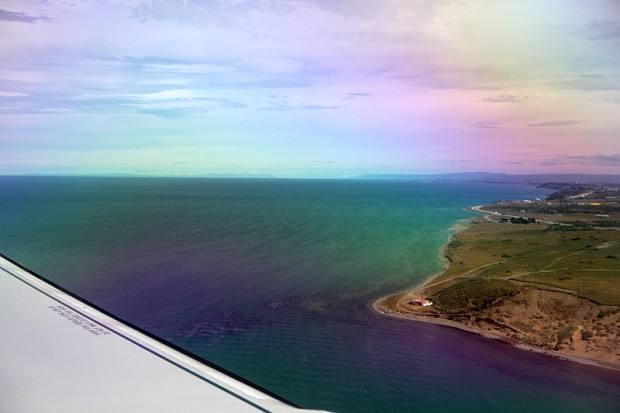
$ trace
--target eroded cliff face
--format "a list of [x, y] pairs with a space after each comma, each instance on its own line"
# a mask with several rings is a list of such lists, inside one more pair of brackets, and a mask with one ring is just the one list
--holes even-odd
[[461, 308], [442, 309], [440, 305], [422, 314], [419, 310], [414, 309], [418, 314], [456, 321], [466, 325], [510, 337], [539, 348], [558, 352], [562, 354], [581, 357], [620, 367], [620, 307], [600, 305], [589, 300], [565, 293], [525, 287], [478, 306], [468, 306]]

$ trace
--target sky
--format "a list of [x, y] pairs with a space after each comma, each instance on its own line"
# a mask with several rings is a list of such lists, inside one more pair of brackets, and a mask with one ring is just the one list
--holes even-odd
[[340, 178], [368, 174], [422, 174], [483, 171], [516, 174], [551, 173], [620, 173], [620, 0], [148, 0], [0, 0], [0, 174], [90, 174], [131, 173], [153, 175], [272, 175], [280, 177]]

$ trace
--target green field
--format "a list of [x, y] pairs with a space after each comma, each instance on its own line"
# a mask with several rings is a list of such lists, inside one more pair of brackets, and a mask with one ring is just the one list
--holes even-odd
[[[525, 284], [574, 293], [602, 304], [620, 305], [620, 231], [612, 229], [578, 229], [571, 227], [559, 227], [542, 224], [532, 224], [524, 225], [496, 222], [480, 217], [475, 219], [471, 227], [455, 235], [445, 252], [452, 263], [449, 269], [434, 281], [431, 285], [443, 280], [447, 282], [429, 287], [424, 293], [431, 295], [451, 285], [457, 284], [467, 279], [477, 279], [486, 281], [503, 280], [515, 286]], [[478, 288], [485, 290], [478, 282]]]

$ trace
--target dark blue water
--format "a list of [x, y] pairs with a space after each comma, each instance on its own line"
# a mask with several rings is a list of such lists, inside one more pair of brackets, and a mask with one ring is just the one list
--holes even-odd
[[180, 179], [148, 178], [0, 177], [0, 251], [120, 317], [248, 379], [304, 407], [344, 412], [619, 412], [620, 374], [528, 353], [471, 334], [444, 327], [389, 318], [374, 313], [368, 306], [377, 297], [412, 286], [439, 270], [438, 248], [446, 241], [453, 223], [473, 215], [462, 208], [501, 199], [519, 199], [543, 196], [545, 192], [531, 187], [507, 185], [354, 181]]

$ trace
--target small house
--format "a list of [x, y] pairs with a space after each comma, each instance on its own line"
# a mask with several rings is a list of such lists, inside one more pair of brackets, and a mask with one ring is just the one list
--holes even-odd
[[431, 300], [425, 299], [414, 299], [408, 302], [411, 304], [417, 306], [421, 306], [423, 307], [430, 306], [433, 304]]

